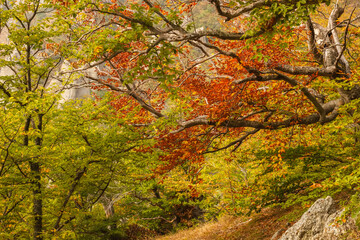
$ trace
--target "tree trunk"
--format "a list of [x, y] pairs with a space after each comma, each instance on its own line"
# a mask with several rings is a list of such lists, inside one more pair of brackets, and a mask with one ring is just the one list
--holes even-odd
[[42, 207], [41, 182], [40, 171], [41, 173], [40, 164], [38, 163], [30, 162], [31, 175], [33, 176], [32, 182], [33, 194], [33, 207], [32, 212], [34, 217], [33, 228], [33, 239], [36, 240], [42, 240], [42, 217], [43, 219], [42, 212]]
[[[29, 161], [31, 181], [32, 192], [33, 196], [33, 205], [32, 214], [34, 218], [33, 221], [33, 240], [43, 240], [42, 233], [43, 228], [42, 224], [43, 214], [42, 210], [43, 208], [42, 202], [41, 179], [41, 168], [39, 162]], [[24, 146], [29, 146], [29, 138], [27, 134], [30, 128], [30, 124], [32, 120], [32, 116], [29, 116], [26, 121], [24, 131], [25, 131], [24, 142]], [[40, 132], [42, 129], [42, 115], [39, 115], [39, 123], [37, 127]], [[35, 143], [37, 146], [41, 146], [41, 138], [35, 138]]]

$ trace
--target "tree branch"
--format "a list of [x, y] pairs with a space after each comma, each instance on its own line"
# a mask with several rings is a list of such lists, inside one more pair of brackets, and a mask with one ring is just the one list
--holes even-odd
[[[315, 107], [318, 112], [319, 112], [320, 116], [320, 121], [321, 123], [325, 121], [325, 112], [323, 108], [319, 102], [316, 99], [309, 91], [306, 87], [301, 87], [301, 90], [304, 94], [312, 103]], [[293, 86], [298, 86], [299, 84], [296, 80], [289, 77], [285, 75], [275, 71], [282, 79], [288, 83]]]
[[330, 15], [328, 23], [328, 29], [332, 31], [331, 32], [334, 44], [337, 52], [340, 57], [341, 62], [344, 64], [345, 68], [345, 73], [349, 75], [351, 71], [350, 70], [350, 66], [348, 62], [342, 53], [342, 46], [339, 39], [338, 34], [336, 30], [336, 25], [337, 27], [336, 20], [343, 14], [344, 10], [343, 8], [340, 8], [338, 4], [335, 4], [335, 6], [333, 10]]
[[313, 24], [311, 19], [309, 15], [309, 17], [307, 21], [307, 28], [309, 32], [308, 46], [309, 50], [313, 55], [316, 61], [320, 63], [323, 63], [323, 57], [321, 53], [318, 50], [316, 46], [315, 33]]
[[226, 17], [226, 21], [228, 21], [241, 15], [249, 12], [256, 8], [258, 8], [264, 6], [269, 6], [273, 3], [271, 1], [265, 0], [261, 0], [257, 1], [239, 9], [234, 12], [225, 11], [223, 10], [219, 0], [210, 0], [209, 2], [213, 4], [215, 7], [217, 11], [220, 16]]
[[336, 73], [336, 69], [337, 70], [335, 66], [331, 66], [324, 68], [313, 67], [305, 66], [301, 66], [283, 65], [279, 65], [274, 68], [276, 70], [278, 70], [289, 74], [296, 75], [311, 75], [315, 74], [319, 76], [332, 76]]

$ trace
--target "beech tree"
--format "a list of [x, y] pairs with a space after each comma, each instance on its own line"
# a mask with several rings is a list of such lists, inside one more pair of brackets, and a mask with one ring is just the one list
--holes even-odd
[[[146, 155], [133, 151], [139, 146], [143, 147], [149, 144], [138, 132], [124, 124], [124, 119], [117, 116], [112, 109], [109, 100], [95, 101], [90, 99], [78, 101], [72, 100], [64, 101], [61, 96], [64, 91], [77, 76], [72, 75], [60, 76], [59, 71], [64, 60], [57, 48], [59, 42], [65, 41], [69, 28], [55, 14], [61, 10], [51, 1], [21, 1], [15, 2], [1, 1], [1, 27], [0, 62], [1, 72], [0, 97], [1, 101], [0, 122], [0, 239], [71, 239], [82, 237], [89, 239], [95, 234], [97, 238], [109, 237], [113, 220], [106, 217], [101, 202], [107, 208], [104, 192], [116, 181], [121, 182], [126, 175], [128, 181], [138, 166], [146, 173], [146, 167], [151, 165], [150, 160]], [[147, 166], [143, 166], [143, 158], [148, 160]], [[96, 223], [96, 219], [100, 223], [89, 226], [88, 222]]]
[[[330, 189], [335, 192], [347, 187], [357, 189], [359, 162], [357, 155], [357, 136], [358, 102], [360, 95], [358, 84], [358, 12], [355, 1], [296, 0], [210, 1], [152, 1], [55, 0], [11, 2], [2, 1], [1, 30], [8, 31], [8, 41], [0, 45], [1, 53], [1, 144], [1, 225], [4, 238], [25, 238], [31, 233], [34, 239], [57, 237], [64, 239], [110, 237], [112, 229], [119, 230], [120, 220], [113, 207], [120, 207], [129, 213], [129, 202], [140, 213], [137, 220], [165, 222], [162, 226], [194, 217], [194, 210], [203, 199], [229, 213], [228, 206], [257, 210], [266, 205], [283, 202], [300, 192], [315, 196]], [[86, 77], [97, 94], [98, 102], [86, 101], [59, 105], [62, 87], [79, 76]], [[214, 195], [216, 184], [218, 188], [227, 186], [222, 194], [226, 199]], [[60, 64], [66, 60], [72, 65], [67, 69], [61, 69]], [[49, 79], [58, 79], [65, 84], [52, 85]], [[216, 165], [207, 164], [217, 156], [221, 158]], [[225, 172], [228, 178], [210, 178]], [[99, 214], [100, 201], [107, 213]], [[347, 131], [352, 131], [353, 140], [346, 139]], [[178, 209], [185, 209], [188, 216], [181, 216]], [[131, 215], [124, 213], [122, 220], [128, 221]], [[241, 173], [241, 181], [232, 181]], [[202, 185], [205, 179], [214, 184]], [[336, 169], [338, 176], [332, 174], [330, 169]], [[106, 90], [111, 96], [101, 97]], [[96, 74], [86, 74], [92, 68]], [[326, 140], [314, 137], [326, 135]], [[308, 145], [302, 138], [312, 140]], [[123, 193], [122, 203], [117, 197]], [[204, 19], [198, 20], [199, 11]], [[99, 225], [92, 223], [99, 218]]]
[[[163, 137], [181, 139], [178, 154], [167, 161], [168, 166], [175, 165], [181, 157], [198, 155], [196, 159], [202, 158], [202, 154], [230, 148], [237, 149], [245, 139], [262, 131], [281, 129], [302, 125], [323, 124], [333, 121], [339, 114], [339, 108], [359, 97], [356, 81], [357, 71], [356, 53], [351, 51], [356, 41], [356, 24], [358, 19], [355, 4], [348, 1], [334, 3], [330, 1], [272, 1], [268, 0], [236, 2], [206, 1], [169, 3], [165, 2], [157, 3], [145, 0], [138, 2], [96, 1], [84, 2], [82, 8], [88, 17], [79, 24], [87, 27], [77, 29], [74, 39], [74, 44], [65, 47], [84, 50], [79, 62], [87, 63], [80, 70], [102, 65], [97, 69], [101, 78], [89, 78], [100, 85], [120, 94], [117, 105], [125, 105], [134, 100], [144, 109], [143, 120], [133, 124], [149, 124], [154, 119], [166, 119], [173, 122], [177, 127], [161, 133]], [[224, 26], [219, 29], [200, 28], [197, 23], [192, 21], [194, 12], [198, 4], [213, 6], [212, 17], [222, 20]], [[333, 10], [328, 14], [326, 21], [314, 22], [311, 16], [325, 3]], [[90, 19], [97, 19], [96, 25], [88, 27]], [[231, 142], [220, 141], [225, 136], [232, 138]], [[124, 97], [125, 92], [129, 98]]]
[[[318, 193], [327, 189], [319, 182], [332, 178], [328, 167], [324, 175], [296, 170], [290, 159], [306, 165], [318, 157], [319, 149], [326, 146], [311, 137], [323, 131], [324, 126], [335, 126], [338, 119], [347, 119], [349, 113], [352, 117], [352, 124], [356, 124], [356, 112], [359, 89], [357, 83], [358, 69], [357, 52], [358, 12], [355, 1], [273, 1], [269, 0], [249, 1], [195, 1], [191, 2], [117, 1], [85, 1], [80, 3], [83, 19], [74, 27], [73, 44], [64, 45], [70, 57], [77, 54], [79, 67], [69, 72], [74, 72], [93, 68], [97, 69], [98, 77], [88, 76], [96, 89], [105, 89], [112, 92], [116, 99], [112, 103], [114, 107], [132, 106], [121, 115], [126, 116], [131, 109], [142, 108], [129, 123], [139, 128], [152, 126], [158, 134], [149, 136], [156, 139], [156, 148], [166, 153], [159, 158], [161, 164], [154, 171], [154, 175], [171, 178], [174, 171], [182, 171], [190, 177], [187, 187], [190, 196], [195, 197], [202, 195], [196, 190], [203, 178], [199, 175], [210, 158], [207, 154], [225, 150], [233, 152], [226, 157], [230, 162], [246, 150], [263, 159], [258, 162], [250, 157], [245, 159], [266, 166], [264, 172], [273, 174], [270, 184], [285, 186], [276, 188], [262, 180], [256, 191], [248, 186], [243, 190], [231, 190], [258, 200], [245, 205], [251, 209], [257, 209], [267, 204], [285, 200], [288, 195], [306, 189], [316, 189]], [[294, 137], [294, 131], [312, 140], [313, 146], [293, 147], [291, 143], [303, 144], [302, 140]], [[339, 169], [350, 163], [335, 160], [331, 168]], [[199, 9], [211, 9], [208, 14], [200, 13], [206, 21], [198, 21]], [[251, 150], [243, 144], [247, 141], [260, 152]], [[339, 159], [339, 155], [335, 154], [320, 159]], [[304, 174], [296, 179], [290, 176], [297, 171]], [[323, 167], [323, 162], [315, 161], [314, 166]], [[221, 27], [216, 24], [203, 24], [219, 20]], [[263, 175], [258, 168], [253, 173]], [[349, 124], [348, 120], [344, 120], [342, 126]], [[283, 161], [282, 156], [287, 156], [287, 161]], [[309, 150], [313, 157], [308, 157]]]

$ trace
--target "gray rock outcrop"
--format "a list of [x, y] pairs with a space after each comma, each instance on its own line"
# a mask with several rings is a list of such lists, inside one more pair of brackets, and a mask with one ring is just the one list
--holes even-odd
[[357, 228], [354, 221], [351, 217], [347, 217], [345, 222], [341, 221], [342, 217], [343, 210], [339, 210], [337, 209], [333, 199], [329, 196], [324, 199], [319, 199], [302, 215], [301, 219], [297, 222], [282, 235], [278, 240], [327, 240], [350, 239], [355, 239], [353, 238], [347, 238], [350, 232], [356, 232]]

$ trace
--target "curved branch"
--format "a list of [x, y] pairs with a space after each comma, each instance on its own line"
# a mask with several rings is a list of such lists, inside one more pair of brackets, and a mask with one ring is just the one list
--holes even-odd
[[211, 2], [215, 7], [217, 11], [220, 16], [226, 17], [226, 21], [228, 21], [241, 15], [249, 12], [256, 8], [258, 8], [264, 6], [269, 6], [273, 3], [271, 1], [265, 0], [260, 0], [243, 7], [232, 13], [228, 11], [225, 11], [223, 10], [219, 0], [210, 0], [210, 4]]
[[137, 23], [145, 27], [154, 33], [159, 34], [163, 32], [159, 30], [159, 29], [144, 21], [138, 19], [132, 18], [123, 14], [119, 12], [111, 12], [103, 10], [100, 9], [96, 4], [92, 3], [93, 6], [95, 6], [95, 9], [92, 9], [93, 12], [97, 12], [110, 15], [116, 16], [133, 23]]
[[278, 70], [289, 74], [296, 75], [311, 75], [316, 74], [319, 76], [332, 76], [336, 73], [336, 69], [337, 70], [335, 66], [331, 66], [324, 68], [313, 67], [307, 66], [300, 66], [284, 65], [281, 65], [277, 66], [273, 69]]
[[[175, 24], [167, 18], [166, 18], [164, 14], [162, 14], [159, 10], [155, 8], [154, 11], [157, 15], [161, 17], [164, 21], [174, 29], [177, 30], [182, 33], [186, 33], [186, 31], [180, 26], [176, 24]], [[151, 8], [153, 8], [154, 7], [152, 3], [148, 0], [142, 0]]]
[[190, 35], [196, 38], [207, 37], [215, 37], [219, 39], [226, 40], [245, 40], [257, 37], [265, 32], [263, 29], [260, 30], [252, 34], [248, 34], [248, 32], [246, 32], [240, 33], [242, 32], [237, 33], [229, 32], [225, 32], [217, 30], [205, 31], [199, 31], [195, 33], [193, 33]]
[[235, 151], [237, 148], [239, 146], [250, 136], [255, 134], [256, 133], [260, 131], [260, 129], [255, 129], [253, 130], [248, 132], [247, 131], [245, 135], [238, 139], [234, 141], [223, 147], [217, 149], [204, 152], [204, 154], [212, 153], [224, 150], [229, 148], [235, 145], [237, 145], [233, 151]]
[[328, 29], [330, 29], [332, 35], [331, 35], [338, 55], [340, 58], [339, 60], [344, 64], [345, 68], [345, 72], [346, 74], [350, 74], [350, 66], [348, 62], [342, 53], [343, 53], [342, 46], [341, 48], [342, 44], [340, 42], [338, 34], [336, 30], [336, 25], [337, 27], [336, 20], [343, 14], [344, 10], [343, 8], [340, 8], [338, 4], [335, 4], [335, 6], [329, 18], [328, 25]]
[[265, 82], [275, 80], [279, 80], [280, 78], [278, 74], [268, 74], [270, 75], [261, 76], [257, 75], [253, 75], [249, 77], [240, 80], [236, 80], [231, 83], [237, 84], [241, 84], [254, 81], [263, 82]]
[[[148, 104], [140, 97], [133, 91], [131, 91], [131, 90], [127, 92], [127, 94], [136, 100], [141, 106], [143, 108], [153, 114], [158, 118], [165, 117], [165, 115], [164, 115], [155, 109], [150, 105]], [[119, 92], [124, 92], [124, 89], [122, 89], [111, 84], [105, 82], [98, 78], [96, 78], [89, 76], [85, 76], [88, 78], [99, 83], [100, 84], [105, 86], [109, 88], [114, 91]]]
[[[346, 49], [347, 45], [347, 37], [349, 28], [351, 21], [352, 16], [356, 8], [354, 8], [351, 13], [348, 21], [346, 27], [344, 35], [344, 42], [343, 46], [341, 50], [341, 52], [339, 52], [339, 54], [336, 60], [334, 65], [337, 66], [337, 65], [342, 58], [344, 58], [343, 54]], [[351, 72], [349, 71], [351, 70], [346, 68], [350, 68], [348, 64], [347, 66], [345, 61], [346, 72], [347, 71]]]
[[318, 63], [323, 63], [323, 57], [321, 53], [318, 50], [315, 43], [316, 42], [315, 37], [315, 33], [313, 24], [311, 19], [309, 15], [309, 17], [307, 21], [307, 29], [308, 29], [310, 33], [309, 32], [308, 46], [309, 50], [313, 55], [316, 61], [320, 62]]
[[[314, 113], [303, 117], [295, 116], [282, 121], [272, 122], [268, 122], [252, 121], [244, 119], [240, 119], [226, 120], [220, 123], [220, 124], [216, 121], [212, 121], [208, 119], [208, 116], [203, 116], [183, 122], [181, 130], [183, 130], [186, 128], [202, 125], [214, 126], [218, 126], [232, 128], [250, 127], [256, 129], [269, 129], [273, 130], [283, 128], [287, 128], [296, 125], [307, 125], [314, 124], [320, 122], [320, 117], [318, 113]], [[325, 115], [329, 114], [321, 123], [326, 123], [331, 121], [335, 119], [338, 114], [338, 108], [346, 103], [343, 98], [339, 98], [328, 102], [322, 105]]]
[[[306, 87], [302, 87], [301, 90], [304, 94], [311, 102], [315, 107], [318, 112], [319, 112], [320, 116], [320, 121], [322, 124], [325, 120], [325, 112], [323, 108], [319, 102], [316, 99], [309, 91]], [[285, 75], [275, 71], [282, 79], [288, 83], [293, 86], [298, 86], [299, 84], [296, 80], [289, 77]]]

